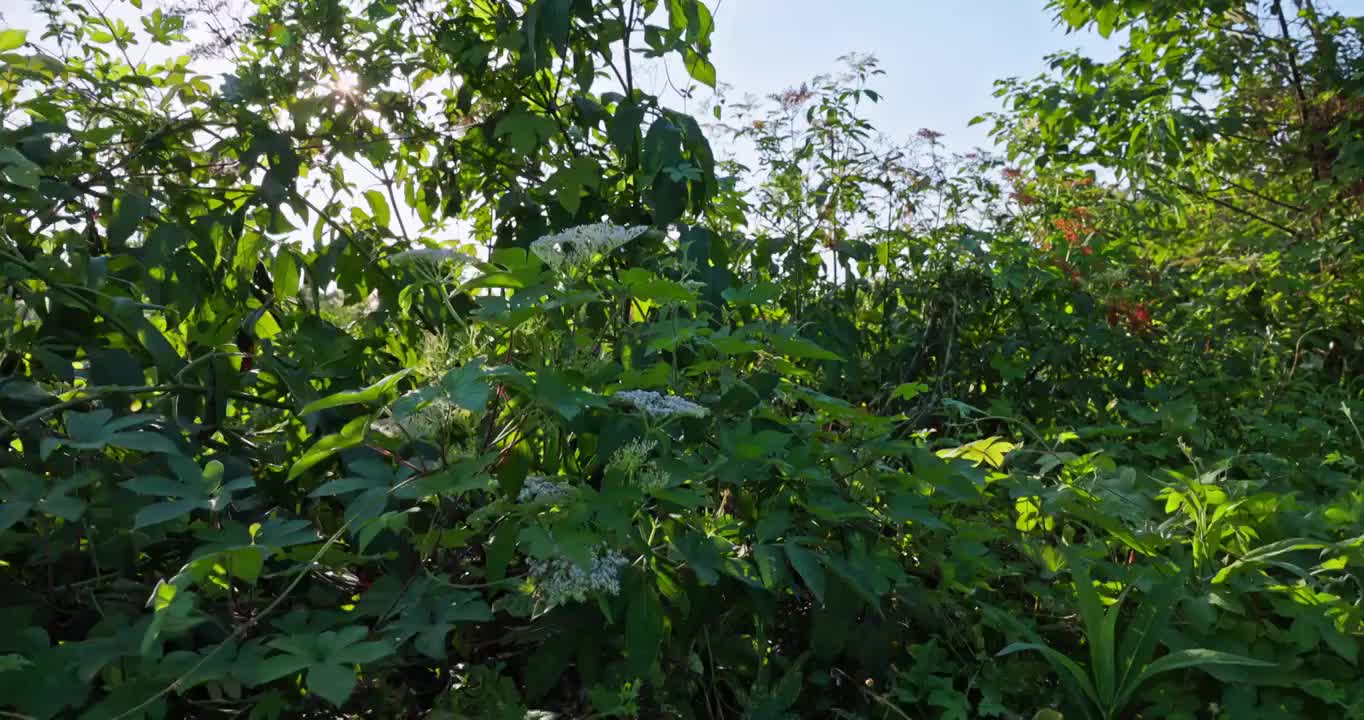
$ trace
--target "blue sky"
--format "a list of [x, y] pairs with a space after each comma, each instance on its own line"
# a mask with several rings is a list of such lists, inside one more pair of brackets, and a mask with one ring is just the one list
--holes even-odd
[[944, 141], [960, 151], [989, 143], [985, 126], [966, 127], [972, 116], [1000, 108], [992, 94], [994, 80], [1010, 76], [1030, 77], [1045, 70], [1044, 56], [1061, 49], [1079, 49], [1098, 57], [1111, 55], [1112, 44], [1093, 33], [1064, 34], [1040, 0], [720, 0], [716, 16], [713, 57], [720, 79], [740, 92], [772, 93], [838, 67], [837, 58], [852, 51], [875, 54], [886, 72], [873, 87], [885, 97], [869, 114], [876, 127], [900, 140], [923, 126], [948, 134]]

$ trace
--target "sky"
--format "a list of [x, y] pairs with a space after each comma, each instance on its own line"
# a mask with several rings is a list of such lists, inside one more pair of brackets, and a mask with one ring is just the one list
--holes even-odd
[[1000, 108], [999, 99], [993, 97], [993, 81], [1010, 76], [1031, 77], [1046, 70], [1045, 55], [1064, 49], [1078, 49], [1096, 57], [1111, 57], [1115, 45], [1090, 32], [1067, 35], [1055, 23], [1043, 0], [718, 0], [712, 58], [720, 80], [741, 93], [770, 94], [799, 84], [812, 76], [837, 70], [839, 57], [851, 52], [875, 54], [886, 73], [871, 86], [884, 96], [882, 102], [867, 112], [874, 125], [895, 139], [904, 140], [922, 127], [942, 132], [949, 147], [965, 151], [977, 146], [988, 147], [987, 124], [967, 128], [971, 117]]

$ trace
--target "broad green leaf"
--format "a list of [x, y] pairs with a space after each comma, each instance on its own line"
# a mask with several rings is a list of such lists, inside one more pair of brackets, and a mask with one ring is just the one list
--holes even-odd
[[355, 673], [351, 668], [329, 662], [325, 662], [310, 667], [307, 674], [306, 681], [308, 689], [337, 707], [342, 706], [350, 696], [356, 683]]
[[892, 397], [899, 399], [908, 401], [930, 390], [928, 386], [922, 383], [904, 383], [897, 386], [893, 392]]
[[788, 539], [783, 545], [787, 556], [796, 571], [819, 603], [823, 604], [825, 595], [826, 579], [824, 568], [813, 553], [797, 544], [793, 539]]
[[13, 184], [33, 190], [38, 188], [40, 180], [41, 168], [18, 151], [12, 148], [0, 148], [0, 177]]
[[1040, 652], [1067, 684], [1076, 688], [1078, 692], [1096, 708], [1105, 707], [1100, 702], [1092, 682], [1082, 667], [1066, 656], [1049, 647], [1036, 643], [1013, 643], [997, 653], [997, 657], [1025, 651], [1033, 651]]
[[840, 356], [821, 347], [808, 339], [796, 336], [786, 336], [768, 332], [767, 337], [773, 350], [790, 358], [841, 361], [845, 359]]
[[1123, 635], [1118, 661], [1120, 674], [1117, 685], [1120, 690], [1129, 686], [1154, 656], [1161, 636], [1168, 628], [1169, 620], [1173, 615], [1178, 603], [1178, 594], [1182, 586], [1176, 578], [1161, 583], [1143, 598]]
[[717, 80], [715, 67], [709, 60], [690, 49], [685, 49], [684, 54], [684, 62], [689, 75], [694, 79], [709, 87], [715, 88]]
[[1115, 706], [1122, 707], [1139, 688], [1151, 679], [1161, 674], [1184, 668], [1203, 668], [1219, 666], [1236, 666], [1266, 668], [1276, 667], [1277, 664], [1234, 654], [1204, 649], [1187, 649], [1174, 652], [1156, 660], [1144, 668], [1130, 686], [1123, 688], [1123, 693], [1117, 699]]
[[496, 582], [500, 581], [506, 577], [506, 570], [515, 551], [520, 530], [520, 523], [512, 518], [503, 521], [492, 536], [485, 552], [486, 563], [485, 574], [489, 581]]
[[389, 227], [391, 219], [391, 212], [390, 207], [382, 192], [375, 189], [365, 191], [364, 196], [371, 210], [371, 214], [376, 225], [386, 229]]
[[178, 518], [187, 517], [195, 510], [201, 508], [201, 502], [193, 499], [188, 499], [150, 505], [138, 511], [135, 517], [134, 529], [140, 529], [163, 523]]
[[1091, 667], [1094, 671], [1101, 707], [1111, 702], [1114, 692], [1115, 669], [1114, 658], [1117, 649], [1111, 637], [1105, 635], [1105, 609], [1101, 598], [1090, 575], [1088, 562], [1079, 556], [1078, 552], [1072, 551], [1067, 558], [1071, 569], [1085, 635], [1089, 642]]
[[300, 416], [326, 409], [356, 404], [364, 404], [373, 403], [381, 399], [403, 379], [412, 373], [410, 369], [404, 369], [389, 375], [362, 389], [340, 392], [309, 403], [298, 412]]
[[449, 372], [441, 379], [441, 384], [452, 401], [457, 405], [472, 412], [482, 412], [486, 410], [490, 389], [481, 359], [475, 359]]
[[372, 418], [366, 415], [351, 420], [340, 432], [326, 436], [310, 447], [308, 451], [291, 466], [286, 481], [291, 482], [308, 470], [339, 452], [362, 443]]
[[286, 249], [279, 252], [274, 261], [271, 274], [274, 287], [275, 298], [279, 302], [290, 302], [296, 300], [301, 286], [301, 280], [299, 264], [293, 253]]
[[635, 676], [647, 676], [658, 655], [665, 631], [665, 619], [659, 599], [651, 588], [641, 586], [630, 594], [625, 630], [628, 662], [630, 671]]
[[27, 31], [20, 29], [6, 29], [0, 31], [0, 52], [4, 52], [18, 48], [22, 46], [26, 40]]

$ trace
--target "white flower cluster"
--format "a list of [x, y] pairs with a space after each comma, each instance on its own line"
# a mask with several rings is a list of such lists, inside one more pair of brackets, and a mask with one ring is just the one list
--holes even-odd
[[664, 488], [671, 484], [671, 476], [659, 467], [649, 456], [656, 445], [656, 441], [637, 438], [616, 451], [608, 464], [608, 469], [614, 469], [626, 474], [635, 485], [647, 492]]
[[651, 463], [635, 476], [635, 482], [642, 490], [649, 492], [662, 489], [669, 486], [673, 480], [670, 474], [660, 468], [655, 463]]
[[663, 417], [680, 416], [700, 418], [706, 416], [709, 412], [707, 408], [677, 396], [670, 395], [665, 396], [653, 391], [631, 390], [616, 393], [613, 397], [653, 417]]
[[444, 248], [419, 248], [401, 252], [388, 256], [388, 261], [395, 266], [418, 265], [439, 265], [448, 261], [452, 261], [462, 264], [475, 263], [477, 259], [465, 253], [456, 250]]
[[532, 242], [531, 250], [547, 264], [557, 271], [583, 267], [592, 262], [597, 256], [606, 254], [630, 242], [648, 230], [647, 226], [618, 226], [606, 223], [599, 223], [574, 227], [559, 233], [542, 237]]
[[525, 480], [516, 501], [524, 503], [543, 501], [551, 501], [561, 499], [571, 494], [571, 489], [567, 484], [555, 482], [541, 476], [528, 476]]
[[650, 463], [649, 454], [656, 445], [656, 441], [637, 438], [619, 449], [613, 454], [607, 469], [615, 469], [627, 474], [632, 474], [642, 469]]
[[445, 430], [460, 420], [463, 411], [451, 401], [442, 397], [428, 403], [411, 415], [401, 418], [384, 418], [371, 424], [372, 429], [391, 438], [404, 438], [414, 440], [434, 440]]
[[563, 557], [557, 557], [545, 560], [533, 559], [529, 562], [531, 575], [536, 585], [535, 594], [547, 609], [573, 602], [584, 602], [590, 593], [618, 594], [620, 589], [620, 570], [629, 564], [623, 555], [602, 545], [593, 550], [591, 566], [586, 569]]

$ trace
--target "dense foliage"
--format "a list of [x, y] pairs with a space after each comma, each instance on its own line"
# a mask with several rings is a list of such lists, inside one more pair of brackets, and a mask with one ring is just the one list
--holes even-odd
[[[206, 4], [173, 12], [44, 1], [45, 31], [0, 30], [0, 717], [403, 717], [964, 718], [1363, 718], [1364, 415], [1364, 23], [1307, 0], [1052, 0], [1060, 23], [1121, 39], [1111, 62], [1062, 53], [1045, 77], [1000, 82], [1003, 110], [986, 118], [1008, 155], [954, 154], [931, 129], [903, 142], [884, 138], [863, 117], [881, 71], [871, 57], [762, 101], [717, 100], [713, 119], [693, 117], [644, 89], [641, 68], [682, 70], [688, 97], [717, 82], [709, 57], [713, 15], [700, 0], [258, 0], [239, 18]], [[714, 137], [744, 151], [717, 159]]]

